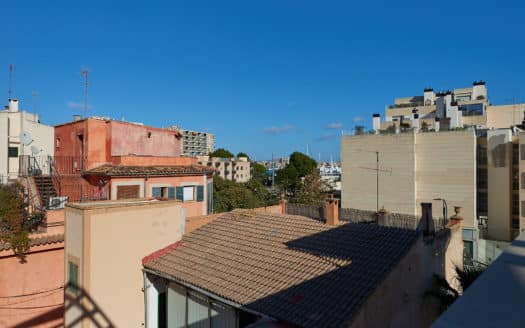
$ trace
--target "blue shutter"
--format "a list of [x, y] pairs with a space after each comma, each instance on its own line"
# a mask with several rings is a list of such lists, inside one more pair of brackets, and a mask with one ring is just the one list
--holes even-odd
[[197, 186], [197, 201], [202, 202], [204, 199], [204, 186], [200, 185], [201, 186]]
[[175, 188], [171, 187], [169, 187], [168, 190], [168, 199], [175, 199]]
[[183, 201], [183, 187], [176, 187], [176, 199], [179, 200]]
[[162, 191], [161, 187], [153, 187], [152, 190], [152, 197], [162, 197]]

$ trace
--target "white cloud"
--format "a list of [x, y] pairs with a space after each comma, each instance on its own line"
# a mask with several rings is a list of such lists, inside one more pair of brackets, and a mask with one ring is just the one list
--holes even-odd
[[286, 126], [278, 127], [274, 126], [272, 127], [266, 128], [263, 130], [265, 134], [272, 135], [277, 135], [289, 132], [290, 130], [294, 128], [292, 125], [284, 125]]
[[321, 135], [318, 139], [320, 141], [332, 140], [336, 138], [338, 136], [334, 133], [329, 133]]
[[331, 123], [329, 124], [324, 128], [329, 129], [341, 129], [343, 128], [343, 124], [339, 122], [335, 122], [337, 123]]
[[358, 123], [364, 121], [364, 118], [359, 116], [357, 116], [352, 119], [353, 123]]

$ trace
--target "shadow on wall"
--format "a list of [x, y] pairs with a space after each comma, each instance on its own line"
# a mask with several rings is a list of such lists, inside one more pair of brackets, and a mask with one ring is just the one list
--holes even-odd
[[38, 325], [42, 325], [49, 321], [56, 320], [57, 317], [62, 316], [66, 313], [73, 313], [72, 318], [68, 318], [68, 321], [54, 327], [63, 327], [67, 328], [80, 327], [83, 321], [84, 320], [90, 322], [91, 326], [100, 328], [115, 327], [114, 325], [104, 312], [82, 288], [74, 287], [70, 284], [68, 284], [65, 289], [65, 308], [61, 308], [50, 311], [16, 326], [16, 328], [29, 327]]

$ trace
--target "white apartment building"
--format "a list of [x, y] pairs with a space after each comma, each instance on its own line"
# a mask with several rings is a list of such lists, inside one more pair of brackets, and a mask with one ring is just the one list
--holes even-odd
[[247, 157], [231, 158], [221, 158], [205, 156], [198, 156], [199, 164], [210, 167], [213, 167], [216, 171], [216, 175], [220, 176], [221, 178], [241, 183], [248, 182], [251, 178], [251, 164]]
[[17, 179], [20, 174], [30, 174], [37, 170], [45, 174], [50, 172], [49, 161], [45, 160], [40, 160], [54, 155], [54, 128], [40, 123], [38, 114], [34, 113], [29, 113], [19, 109], [19, 103], [18, 99], [10, 99], [4, 110], [0, 110], [0, 182], [5, 183]]

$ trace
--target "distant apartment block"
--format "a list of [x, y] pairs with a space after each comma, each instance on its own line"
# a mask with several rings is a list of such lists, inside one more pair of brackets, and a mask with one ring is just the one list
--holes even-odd
[[242, 183], [247, 182], [251, 179], [251, 164], [247, 157], [231, 158], [221, 158], [205, 156], [199, 156], [198, 158], [199, 164], [209, 167], [214, 169], [216, 174], [222, 178], [236, 182]]
[[37, 170], [43, 173], [49, 173], [51, 167], [47, 161], [37, 162], [34, 158], [52, 157], [54, 153], [53, 141], [54, 137], [54, 128], [40, 123], [39, 115], [35, 113], [29, 113], [20, 109], [18, 99], [9, 99], [9, 103], [4, 110], [0, 110], [0, 183], [5, 183], [16, 180], [20, 175], [24, 175], [30, 173], [36, 173]]
[[167, 129], [175, 130], [181, 133], [182, 137], [181, 139], [182, 145], [182, 155], [187, 156], [193, 157], [200, 156], [206, 156], [210, 153], [214, 151], [215, 135], [210, 133], [205, 132], [201, 132], [190, 130], [180, 129], [176, 126], [171, 126]]
[[375, 210], [383, 207], [388, 211], [413, 214], [419, 214], [416, 204], [422, 202], [434, 202], [434, 216], [439, 218], [440, 204], [444, 200], [449, 206], [462, 206], [464, 219], [463, 232], [467, 257], [489, 263], [501, 253], [506, 244], [525, 229], [525, 184], [522, 176], [525, 172], [525, 149], [520, 149], [525, 142], [524, 124], [523, 126], [525, 104], [494, 106], [489, 103], [485, 83], [477, 80], [472, 87], [436, 93], [430, 88], [424, 90], [424, 96], [395, 99], [394, 105], [386, 109], [386, 119], [382, 122], [379, 114], [373, 114], [373, 134], [342, 136], [342, 207]]

